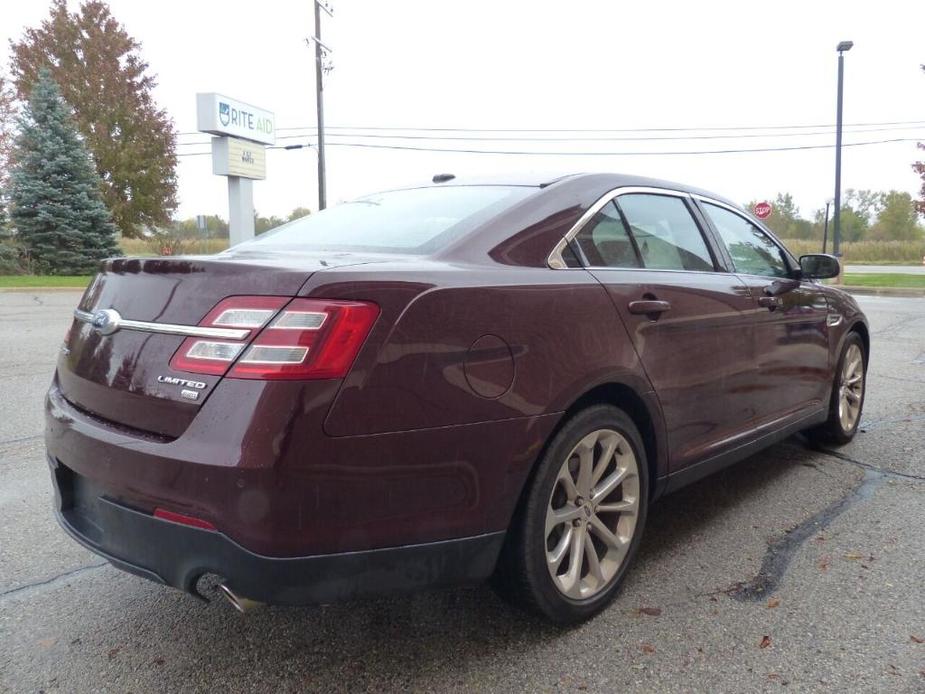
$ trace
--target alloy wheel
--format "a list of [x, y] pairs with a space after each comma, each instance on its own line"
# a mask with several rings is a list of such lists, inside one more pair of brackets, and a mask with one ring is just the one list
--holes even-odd
[[839, 396], [838, 413], [841, 426], [844, 431], [851, 432], [856, 424], [860, 414], [864, 387], [864, 367], [862, 351], [857, 344], [851, 344], [845, 352], [839, 386]]
[[584, 436], [562, 463], [548, 502], [545, 529], [547, 568], [558, 590], [570, 599], [581, 600], [591, 598], [606, 588], [616, 576], [625, 559], [635, 531], [638, 516], [640, 483], [637, 459], [627, 439], [613, 429], [600, 429]]

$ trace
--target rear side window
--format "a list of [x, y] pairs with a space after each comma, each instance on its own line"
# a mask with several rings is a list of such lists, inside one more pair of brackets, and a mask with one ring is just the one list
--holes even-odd
[[701, 232], [682, 198], [664, 195], [635, 193], [619, 196], [617, 203], [625, 216], [640, 253], [643, 265], [646, 269], [690, 270], [695, 271], [714, 271], [714, 263]]
[[777, 277], [788, 277], [789, 271], [781, 250], [763, 231], [743, 217], [722, 207], [703, 202], [703, 209], [712, 222], [728, 251], [736, 272], [744, 274]]
[[615, 205], [612, 201], [604, 207], [584, 226], [575, 239], [591, 267], [638, 268], [642, 266], [634, 245]]
[[434, 253], [535, 192], [536, 188], [524, 186], [448, 186], [400, 190], [371, 195], [344, 203], [286, 224], [247, 243], [248, 248], [282, 248], [296, 250], [331, 250], [427, 254]]

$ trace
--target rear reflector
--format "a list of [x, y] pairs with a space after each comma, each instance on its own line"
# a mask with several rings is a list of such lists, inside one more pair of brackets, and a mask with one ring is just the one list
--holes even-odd
[[221, 341], [187, 338], [171, 359], [170, 367], [184, 372], [220, 375], [246, 379], [309, 379], [342, 378], [348, 372], [379, 313], [375, 304], [365, 302], [310, 299], [289, 300], [283, 297], [229, 297], [212, 309], [199, 325], [245, 328], [251, 329], [242, 341]]
[[205, 520], [160, 508], [156, 508], [153, 513], [154, 517], [164, 520], [206, 530], [216, 531], [218, 529], [213, 524]]

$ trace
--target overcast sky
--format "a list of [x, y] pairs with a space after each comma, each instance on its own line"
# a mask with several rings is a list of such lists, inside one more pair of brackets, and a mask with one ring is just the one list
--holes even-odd
[[[925, 2], [882, 0], [878, 2], [721, 2], [503, 1], [425, 2], [334, 0], [335, 17], [324, 17], [323, 38], [333, 49], [334, 70], [326, 80], [326, 118], [328, 125], [424, 128], [566, 129], [688, 128], [833, 124], [835, 119], [836, 43], [846, 38], [856, 43], [846, 58], [845, 123], [922, 122], [912, 127], [848, 128], [880, 131], [847, 133], [845, 142], [925, 137], [925, 39]], [[315, 123], [313, 53], [304, 45], [312, 23], [310, 0], [221, 1], [110, 0], [113, 13], [141, 43], [143, 54], [158, 78], [157, 99], [176, 121], [183, 153], [208, 151], [207, 136], [196, 133], [195, 93], [214, 90], [274, 111], [280, 136]], [[612, 171], [650, 175], [694, 184], [742, 201], [792, 192], [806, 217], [833, 195], [834, 149], [754, 153], [647, 156], [517, 156], [406, 151], [328, 146], [328, 202], [429, 178], [436, 172], [473, 173], [525, 170]], [[393, 140], [332, 137], [331, 141], [497, 150], [635, 152], [712, 150], [831, 144], [835, 136], [818, 127], [804, 131], [817, 135], [655, 141]], [[269, 151], [267, 180], [255, 183], [255, 203], [259, 213], [283, 215], [298, 205], [317, 208], [315, 150]], [[920, 184], [909, 163], [924, 156], [911, 141], [845, 149], [842, 187], [917, 191]], [[227, 212], [226, 180], [212, 174], [209, 156], [180, 156], [179, 172], [180, 216]], [[47, 15], [47, 2], [4, 2], [0, 8], [0, 39], [16, 38]], [[610, 137], [717, 135], [725, 132], [609, 133]], [[569, 137], [560, 133], [474, 133], [492, 137]]]

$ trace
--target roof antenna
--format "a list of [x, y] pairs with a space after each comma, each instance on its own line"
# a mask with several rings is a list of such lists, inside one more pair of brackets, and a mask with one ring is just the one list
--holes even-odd
[[441, 173], [433, 176], [432, 181], [435, 183], [440, 183], [447, 182], [456, 178], [455, 174], [449, 173]]

